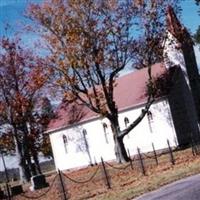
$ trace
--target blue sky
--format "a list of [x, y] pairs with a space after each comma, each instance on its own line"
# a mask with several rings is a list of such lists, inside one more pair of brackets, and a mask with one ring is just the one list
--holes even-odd
[[[12, 35], [17, 31], [23, 30], [22, 29], [22, 25], [20, 25], [22, 21], [23, 22], [27, 23], [30, 21], [23, 16], [26, 7], [27, 7], [28, 3], [32, 2], [36, 3], [42, 1], [40, 0], [0, 0], [0, 37], [3, 35]], [[182, 23], [190, 30], [190, 32], [194, 33], [199, 25], [200, 25], [200, 17], [197, 12], [199, 8], [195, 5], [194, 0], [182, 0], [182, 1], [181, 5], [183, 10], [181, 18]], [[26, 38], [25, 41], [30, 43], [31, 41], [31, 44], [34, 38], [34, 35], [23, 35], [24, 38]], [[9, 31], [5, 32], [4, 28], [7, 22], [10, 26]], [[200, 55], [198, 55], [198, 61], [200, 67]], [[196, 52], [198, 52], [196, 47]]]
[[[23, 17], [23, 14], [26, 7], [30, 2], [34, 2], [36, 3], [42, 1], [40, 0], [0, 0], [0, 35], [1, 37], [4, 33], [5, 35], [4, 29], [5, 23], [9, 23], [11, 27], [11, 31], [13, 34], [16, 30], [20, 30], [21, 26], [20, 27], [20, 22], [24, 21], [27, 22], [28, 20]], [[183, 23], [190, 31], [194, 33], [200, 23], [200, 17], [197, 13], [198, 7], [195, 5], [194, 0], [182, 0], [182, 3], [181, 3], [183, 11], [181, 19]], [[7, 33], [10, 34], [12, 33]]]
[[198, 26], [199, 24], [200, 26], [200, 16], [198, 14], [198, 10], [200, 6], [199, 7], [194, 4], [194, 0], [186, 0], [182, 1], [181, 5], [183, 10], [181, 18], [182, 23], [193, 33], [195, 32]]
[[[23, 26], [22, 23], [29, 23], [29, 21], [28, 19], [24, 17], [26, 7], [27, 7], [30, 2], [38, 2], [42, 0], [0, 0], [0, 37], [3, 35], [13, 35], [17, 31], [21, 31]], [[8, 31], [5, 31], [6, 24], [9, 24], [9, 28]]]
[[[19, 23], [21, 21], [28, 20], [23, 17], [23, 15], [24, 11], [29, 2], [34, 2], [36, 3], [42, 1], [40, 0], [0, 0], [0, 36], [5, 33], [4, 32], [4, 27], [5, 23], [9, 23], [13, 29], [13, 33], [16, 29], [16, 26], [20, 28]], [[197, 13], [198, 7], [194, 4], [194, 0], [182, 0], [182, 3], [181, 3], [183, 11], [182, 16], [182, 21], [185, 26], [193, 32], [195, 32], [195, 31], [200, 23], [200, 17]]]

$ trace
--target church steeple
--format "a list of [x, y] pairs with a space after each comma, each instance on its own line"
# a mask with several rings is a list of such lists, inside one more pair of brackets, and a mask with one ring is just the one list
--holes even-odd
[[176, 15], [172, 7], [170, 5], [167, 9], [167, 32], [168, 30], [167, 38], [165, 43], [164, 52], [164, 57], [167, 69], [168, 67], [175, 65], [179, 65], [181, 68], [184, 74], [186, 80], [191, 90], [197, 111], [199, 120], [200, 122], [200, 85], [198, 69], [195, 55], [193, 47], [194, 44], [190, 35], [186, 28], [181, 24]]
[[181, 24], [176, 15], [172, 7], [170, 6], [168, 6], [167, 11], [167, 16], [166, 21], [167, 25], [167, 29], [181, 44], [186, 43], [191, 43], [189, 44], [193, 45], [193, 42], [189, 33], [185, 27], [181, 25]]

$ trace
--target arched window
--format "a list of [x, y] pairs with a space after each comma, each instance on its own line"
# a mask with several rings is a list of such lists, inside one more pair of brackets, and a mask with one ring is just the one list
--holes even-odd
[[86, 129], [82, 129], [84, 130], [82, 131], [83, 135], [87, 135], [87, 130]]
[[108, 127], [106, 123], [103, 123], [103, 127], [105, 139], [107, 144], [109, 143], [108, 138], [108, 132], [107, 131]]
[[85, 129], [83, 129], [82, 134], [83, 132], [83, 137], [85, 145], [86, 150], [87, 150], [89, 146], [88, 145], [87, 139], [86, 134], [87, 136], [87, 130]]
[[87, 131], [88, 130], [84, 129], [82, 131], [84, 141], [87, 154], [88, 154], [89, 160], [90, 165], [92, 165], [92, 161], [90, 153], [89, 146], [87, 139]]
[[153, 121], [153, 116], [150, 110], [149, 112], [148, 110], [147, 115], [149, 127], [150, 132], [153, 133], [152, 125]]
[[129, 120], [126, 116], [124, 119], [125, 127], [127, 127], [129, 123]]
[[63, 135], [63, 141], [66, 154], [68, 152], [67, 149], [68, 142], [67, 137], [66, 135]]
[[[124, 121], [125, 127], [127, 128], [129, 123], [129, 119], [126, 117], [125, 116]], [[129, 135], [130, 134], [127, 134], [127, 138], [130, 138]]]
[[150, 110], [149, 112], [148, 110], [147, 115], [150, 120], [153, 120], [153, 116]]

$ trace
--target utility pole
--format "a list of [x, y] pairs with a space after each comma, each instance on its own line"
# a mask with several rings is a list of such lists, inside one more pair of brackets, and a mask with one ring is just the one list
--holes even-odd
[[3, 163], [5, 173], [6, 179], [6, 187], [8, 198], [8, 200], [11, 200], [11, 196], [9, 187], [9, 183], [8, 185], [9, 181], [8, 172], [6, 166], [4, 157], [3, 152], [3, 151], [0, 147], [0, 151]]

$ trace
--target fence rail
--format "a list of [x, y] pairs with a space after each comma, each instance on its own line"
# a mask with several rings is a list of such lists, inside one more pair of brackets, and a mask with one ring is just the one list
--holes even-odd
[[[60, 196], [55, 199], [67, 200], [74, 196], [73, 189], [74, 188], [81, 184], [81, 189], [86, 189], [88, 185], [92, 183], [96, 186], [100, 187], [104, 187], [108, 189], [115, 187], [117, 179], [123, 180], [122, 181], [121, 185], [126, 184], [126, 180], [127, 175], [131, 177], [135, 173], [141, 172], [141, 176], [142, 175], [148, 176], [148, 172], [150, 166], [157, 166], [164, 163], [174, 165], [176, 164], [176, 158], [173, 153], [177, 151], [177, 149], [172, 149], [170, 145], [169, 141], [167, 141], [168, 148], [162, 152], [156, 151], [153, 142], [152, 145], [152, 152], [142, 152], [138, 147], [137, 149], [138, 154], [131, 157], [128, 149], [127, 151], [130, 159], [129, 163], [123, 164], [112, 162], [105, 161], [101, 157], [101, 162], [91, 168], [90, 172], [87, 177], [82, 175], [78, 178], [74, 178], [72, 174], [62, 172], [62, 171], [58, 170], [58, 172], [52, 179], [50, 184], [48, 188], [43, 190], [40, 194], [32, 196], [29, 191], [29, 194], [24, 193], [19, 196], [25, 199], [39, 199], [44, 200], [45, 198], [52, 190], [53, 193], [56, 188]], [[194, 154], [194, 150], [192, 147], [192, 154], [196, 157], [197, 153]], [[77, 191], [77, 193], [81, 193], [81, 191]], [[15, 199], [15, 197], [12, 198]]]

